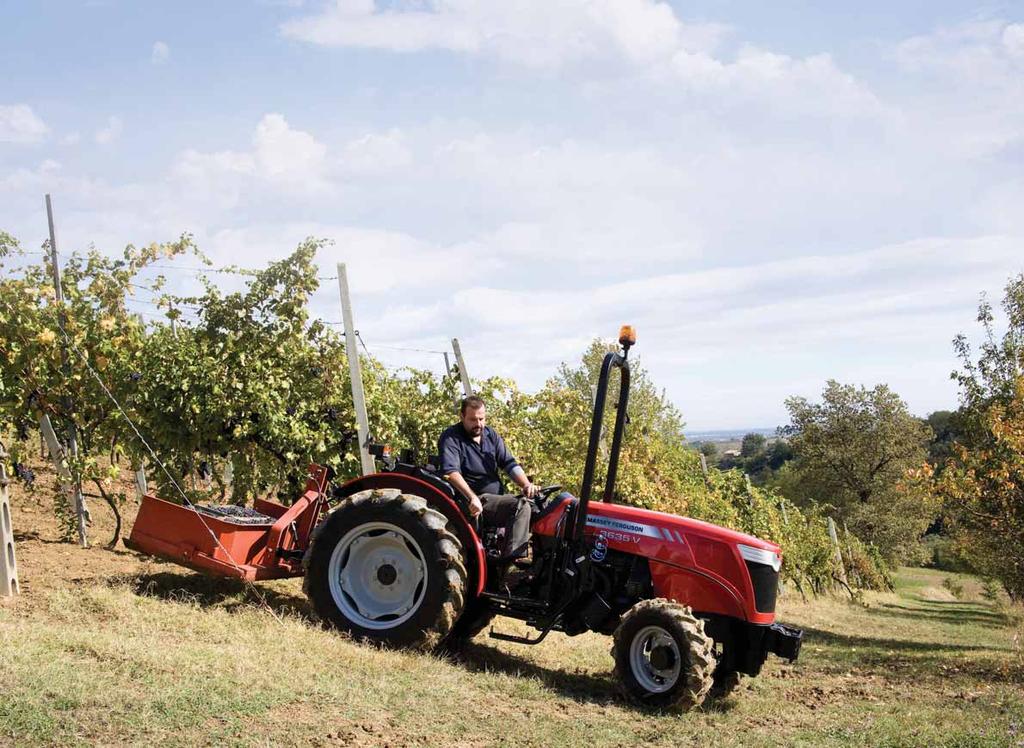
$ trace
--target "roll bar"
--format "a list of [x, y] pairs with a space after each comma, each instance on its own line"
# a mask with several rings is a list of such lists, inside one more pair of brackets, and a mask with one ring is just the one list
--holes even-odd
[[571, 539], [577, 541], [583, 539], [593, 482], [606, 402], [609, 379], [612, 368], [619, 368], [621, 373], [619, 398], [603, 498], [604, 502], [612, 502], [627, 412], [630, 383], [630, 370], [627, 356], [633, 341], [620, 337], [623, 348], [622, 352], [608, 352], [603, 360], [598, 381], [588, 447], [577, 513]]

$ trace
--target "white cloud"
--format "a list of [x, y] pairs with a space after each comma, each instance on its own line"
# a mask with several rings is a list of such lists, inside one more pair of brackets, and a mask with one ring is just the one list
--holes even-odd
[[875, 116], [883, 112], [881, 103], [870, 89], [851, 75], [840, 70], [828, 54], [818, 54], [803, 58], [797, 58], [760, 49], [748, 45], [741, 48], [733, 62], [722, 62], [706, 53], [681, 50], [672, 57], [672, 65], [680, 80], [687, 89], [697, 93], [761, 99], [791, 114], [823, 113], [833, 115]]
[[378, 48], [402, 53], [434, 49], [484, 55], [535, 68], [544, 68], [603, 58], [619, 58], [634, 64], [647, 64], [666, 59], [683, 44], [714, 45], [725, 28], [718, 24], [682, 24], [667, 3], [654, 0], [570, 0], [556, 3], [534, 0], [512, 3], [483, 2], [479, 0], [427, 0], [378, 7], [373, 0], [338, 0], [320, 13], [291, 20], [281, 26], [286, 37], [321, 45]]
[[31, 107], [25, 104], [15, 104], [11, 105], [0, 105], [0, 142], [4, 142], [24, 144], [38, 143], [45, 139], [49, 131], [49, 127], [37, 116]]
[[61, 145], [68, 146], [79, 144], [81, 138], [80, 132], [74, 131], [62, 136], [59, 141]]
[[350, 141], [344, 146], [340, 160], [341, 167], [348, 172], [360, 174], [371, 174], [391, 172], [407, 167], [412, 163], [413, 155], [403, 132], [396, 127], [381, 133], [369, 133]]
[[254, 130], [251, 150], [205, 152], [189, 149], [180, 154], [171, 171], [172, 178], [185, 186], [191, 197], [203, 200], [213, 200], [224, 208], [236, 205], [243, 193], [253, 194], [268, 187], [304, 195], [328, 192], [332, 189], [329, 177], [326, 146], [309, 133], [291, 127], [282, 114], [270, 113], [263, 117]]
[[[640, 76], [645, 84], [661, 81], [666, 88], [658, 92], [658, 106], [672, 108], [682, 93], [705, 95], [713, 107], [732, 106], [753, 101], [788, 114], [879, 116], [882, 108], [874, 94], [861, 82], [839, 69], [828, 53], [796, 58], [744, 44], [732, 60], [719, 53], [722, 40], [732, 30], [720, 23], [683, 23], [669, 4], [655, 0], [575, 0], [553, 3], [543, 0], [510, 3], [484, 2], [477, 0], [434, 0], [383, 5], [370, 0], [338, 0], [320, 13], [294, 19], [282, 25], [282, 33], [290, 38], [326, 46], [375, 48], [404, 53], [435, 49], [495, 59], [535, 70], [551, 71], [567, 67], [585, 78], [615, 80], [623, 74]], [[638, 84], [630, 79], [627, 88]]]
[[893, 57], [912, 87], [906, 106], [907, 125], [935, 147], [969, 158], [990, 158], [1024, 140], [1024, 24], [1010, 24], [997, 19], [967, 23], [912, 37], [896, 46]]
[[325, 165], [326, 147], [307, 132], [291, 128], [283, 116], [279, 114], [273, 113], [265, 115], [257, 126], [253, 139], [255, 157], [261, 172], [270, 178], [288, 181], [305, 180], [321, 181]]
[[155, 41], [152, 47], [151, 54], [151, 62], [155, 65], [160, 65], [164, 64], [169, 60], [170, 54], [170, 47], [165, 41]]
[[119, 116], [113, 115], [108, 118], [106, 126], [96, 131], [94, 139], [97, 144], [104, 145], [108, 145], [116, 141], [120, 137], [123, 132], [123, 121]]
[[1024, 23], [1008, 24], [1003, 30], [1002, 37], [1002, 43], [1008, 55], [1015, 59], [1024, 57]]

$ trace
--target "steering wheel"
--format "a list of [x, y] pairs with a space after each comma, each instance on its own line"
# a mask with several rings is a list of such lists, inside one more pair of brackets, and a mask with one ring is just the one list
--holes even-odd
[[561, 490], [563, 486], [554, 484], [539, 488], [537, 493], [534, 498], [533, 501], [538, 510], [542, 510], [551, 498], [553, 496], [557, 495]]

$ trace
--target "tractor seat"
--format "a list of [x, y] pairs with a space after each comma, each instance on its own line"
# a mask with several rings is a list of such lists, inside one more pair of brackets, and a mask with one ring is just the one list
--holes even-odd
[[212, 517], [227, 523], [250, 526], [273, 525], [275, 520], [271, 517], [261, 513], [249, 507], [234, 505], [194, 505], [195, 510], [204, 515]]

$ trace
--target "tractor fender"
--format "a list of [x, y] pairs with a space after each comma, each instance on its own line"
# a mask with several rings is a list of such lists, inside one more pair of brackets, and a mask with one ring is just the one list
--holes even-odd
[[649, 558], [649, 566], [654, 595], [684, 604], [701, 613], [715, 613], [747, 621], [748, 617], [741, 599], [737, 592], [728, 585], [708, 574], [694, 568], [687, 568]]
[[431, 507], [445, 515], [466, 551], [466, 564], [470, 578], [467, 582], [467, 588], [475, 591], [475, 596], [479, 596], [483, 591], [486, 580], [486, 564], [484, 550], [477, 533], [456, 503], [450, 498], [430, 484], [415, 477], [397, 473], [376, 473], [351, 480], [335, 489], [335, 496], [350, 496], [360, 491], [374, 489], [393, 488], [425, 499]]

